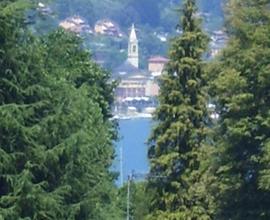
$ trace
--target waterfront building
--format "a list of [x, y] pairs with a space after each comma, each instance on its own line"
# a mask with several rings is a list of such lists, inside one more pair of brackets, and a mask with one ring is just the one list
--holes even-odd
[[120, 83], [116, 90], [116, 97], [117, 101], [121, 102], [128, 97], [142, 97], [146, 96], [146, 92], [147, 82], [149, 79], [150, 75], [147, 70], [143, 70], [139, 68], [139, 46], [136, 31], [134, 24], [133, 24], [130, 32], [128, 46], [128, 56], [126, 61], [114, 70], [113, 77], [121, 82]]
[[127, 51], [128, 56], [126, 61], [118, 67], [114, 69], [113, 74], [113, 78], [119, 80], [119, 84], [115, 91], [116, 97], [116, 101], [115, 103], [117, 111], [116, 114], [134, 114], [135, 110], [139, 112], [149, 112], [149, 109], [154, 109], [157, 103], [156, 99], [157, 95], [158, 97], [159, 89], [157, 81], [159, 75], [160, 76], [165, 64], [168, 62], [168, 59], [160, 56], [150, 57], [149, 62], [148, 68], [147, 70], [139, 68], [139, 42], [137, 37], [136, 30], [133, 23], [130, 33]]

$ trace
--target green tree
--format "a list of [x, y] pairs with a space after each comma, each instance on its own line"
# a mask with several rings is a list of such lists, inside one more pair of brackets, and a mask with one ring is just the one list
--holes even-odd
[[0, 157], [0, 219], [8, 220], [29, 219], [37, 220], [44, 219], [58, 220], [91, 219], [95, 220], [118, 219], [120, 213], [115, 205], [116, 190], [113, 185], [114, 175], [109, 171], [113, 158], [113, 142], [115, 135], [114, 125], [110, 120], [110, 104], [112, 100], [113, 84], [108, 82], [109, 74], [101, 69], [90, 60], [90, 55], [82, 49], [82, 45], [76, 36], [59, 31], [41, 39], [32, 36], [24, 25], [23, 15], [16, 17], [9, 11], [19, 12], [20, 3], [6, 1], [2, 6], [0, 16]]
[[[0, 216], [4, 219], [23, 219], [29, 217], [39, 216], [38, 211], [42, 203], [52, 203], [50, 213], [46, 212], [45, 204], [42, 211], [51, 216], [58, 215], [58, 206], [53, 196], [44, 195], [43, 186], [45, 182], [34, 182], [31, 170], [40, 166], [39, 160], [43, 156], [42, 151], [42, 146], [37, 143], [33, 140], [34, 132], [38, 128], [34, 126], [43, 113], [43, 109], [46, 104], [44, 98], [49, 96], [49, 91], [40, 82], [46, 82], [46, 76], [42, 73], [40, 64], [42, 59], [40, 55], [41, 49], [40, 44], [32, 37], [24, 32], [22, 21], [16, 17], [12, 17], [8, 14], [1, 14], [0, 23], [1, 21], [1, 50], [1, 69], [0, 73], [1, 77], [0, 83], [1, 87], [0, 104], [0, 119], [1, 123], [0, 127], [1, 165], [1, 177], [0, 186], [1, 190], [0, 207]], [[12, 1], [4, 10], [9, 7], [13, 9], [16, 3]]]
[[154, 190], [155, 194], [151, 203], [151, 213], [147, 219], [166, 219], [170, 220], [203, 219], [211, 219], [211, 214], [212, 198], [208, 195], [205, 175], [209, 165], [203, 160], [207, 158], [207, 152], [203, 144], [205, 139], [207, 119], [206, 96], [203, 90], [204, 85], [202, 56], [205, 51], [207, 46], [208, 38], [203, 32], [200, 27], [200, 21], [196, 16], [196, 1], [192, 0], [188, 0], [184, 2], [180, 26], [184, 32], [173, 40], [169, 54], [170, 59], [165, 72], [161, 79], [160, 85], [159, 106], [155, 114], [155, 118], [157, 124], [150, 139], [149, 157], [151, 162], [151, 176], [156, 177], [149, 181], [149, 188]]
[[219, 208], [216, 219], [246, 219], [250, 220], [255, 219], [270, 219], [269, 204], [270, 200], [268, 175], [269, 171], [269, 134], [270, 129], [269, 118], [269, 111], [270, 101], [269, 97], [270, 75], [269, 67], [270, 53], [270, 42], [269, 37], [270, 29], [269, 0], [255, 1], [256, 0], [240, 1], [232, 0], [228, 2], [227, 17], [228, 24], [227, 28], [230, 39], [226, 48], [222, 52], [218, 58], [212, 65], [209, 81], [213, 81], [210, 91], [216, 101], [217, 111], [220, 116], [216, 133], [217, 158], [216, 163], [220, 192], [217, 197]]
[[[151, 201], [150, 201], [152, 196], [150, 192], [147, 189], [147, 182], [141, 181], [136, 182], [136, 180], [130, 180], [129, 187], [130, 191], [129, 200], [129, 215], [130, 219], [139, 220], [143, 220], [149, 213], [149, 206]], [[120, 199], [119, 200], [119, 205], [117, 206], [121, 207], [123, 213], [122, 215], [122, 219], [126, 218], [127, 214], [127, 200], [128, 184], [127, 182], [124, 186], [119, 189], [118, 194]]]
[[[81, 160], [74, 172], [82, 174], [78, 178], [79, 185], [75, 191], [77, 199], [68, 200], [69, 205], [66, 210], [70, 207], [76, 206], [77, 212], [80, 213], [78, 219], [118, 219], [119, 216], [118, 209], [115, 205], [116, 190], [113, 186], [114, 177], [109, 171], [113, 158], [112, 140], [116, 137], [115, 127], [112, 121], [110, 121], [111, 115], [110, 107], [113, 101], [113, 95], [114, 83], [108, 83], [110, 76], [109, 72], [102, 69], [96, 64], [90, 60], [90, 54], [82, 49], [82, 41], [74, 35], [65, 33], [62, 29], [48, 36], [44, 43], [46, 46], [45, 61], [45, 67], [47, 71], [53, 73], [56, 78], [56, 81], [64, 79], [68, 81], [77, 89], [84, 91], [82, 98], [86, 95], [88, 100], [84, 100], [82, 106], [88, 103], [86, 107], [89, 111], [94, 103], [95, 110], [87, 116], [83, 109], [78, 109], [78, 113], [85, 115], [81, 117], [87, 119], [95, 118], [96, 126], [89, 121], [84, 123], [89, 123], [88, 138], [94, 138], [88, 140], [84, 151], [80, 152], [79, 157], [84, 152], [88, 160]], [[79, 170], [84, 167], [89, 171], [85, 173], [79, 172]], [[70, 215], [64, 218], [73, 218], [74, 215], [73, 210]], [[82, 121], [77, 121], [78, 118], [72, 117], [75, 120], [83, 126]], [[72, 172], [69, 180], [74, 182]], [[79, 207], [81, 202], [83, 205], [81, 211]], [[84, 185], [90, 181], [91, 185]], [[77, 201], [79, 204], [72, 204]], [[86, 128], [83, 129], [87, 132]], [[89, 154], [86, 153], [88, 150]], [[69, 197], [74, 198], [74, 196]]]

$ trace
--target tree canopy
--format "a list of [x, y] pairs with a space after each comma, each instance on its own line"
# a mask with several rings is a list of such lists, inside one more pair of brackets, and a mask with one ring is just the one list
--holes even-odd
[[232, 0], [228, 2], [227, 15], [227, 28], [230, 39], [227, 46], [213, 64], [209, 73], [213, 82], [210, 87], [210, 93], [216, 102], [217, 111], [220, 116], [217, 126], [216, 133], [217, 156], [216, 165], [217, 168], [216, 173], [219, 182], [220, 192], [217, 197], [217, 201], [219, 205], [217, 219], [269, 219], [269, 207], [270, 197], [268, 185], [269, 161], [269, 133], [270, 129], [269, 118], [269, 73], [269, 54], [270, 56], [269, 43], [269, 1], [265, 0], [261, 1], [238, 1]]
[[204, 91], [203, 66], [202, 56], [207, 47], [208, 38], [202, 30], [200, 26], [200, 21], [196, 16], [197, 8], [195, 0], [187, 0], [184, 3], [178, 28], [182, 28], [183, 33], [173, 39], [169, 53], [170, 60], [162, 77], [160, 83], [159, 106], [155, 114], [155, 119], [158, 125], [154, 128], [150, 143], [149, 156], [151, 163], [151, 175], [153, 178], [149, 180], [149, 188], [154, 189], [155, 193], [152, 203], [151, 212], [148, 219], [210, 219], [211, 212], [208, 204], [211, 199], [207, 198], [206, 186], [203, 180], [202, 155], [203, 157], [203, 145], [206, 133], [207, 113], [206, 105], [207, 101]]
[[[116, 190], [113, 183], [115, 175], [109, 171], [114, 156], [113, 141], [116, 136], [114, 125], [110, 120], [110, 105], [113, 100], [113, 84], [109, 83], [109, 74], [90, 60], [90, 54], [83, 49], [81, 42], [77, 37], [59, 30], [47, 36], [38, 38], [29, 33], [24, 24], [24, 15], [22, 10], [21, 15], [15, 16], [11, 13], [0, 13], [0, 135], [0, 219], [8, 220], [27, 219], [55, 219], [59, 220], [76, 219], [118, 219], [121, 211], [114, 206], [116, 199]], [[6, 1], [1, 11], [12, 10], [21, 6], [21, 1]]]

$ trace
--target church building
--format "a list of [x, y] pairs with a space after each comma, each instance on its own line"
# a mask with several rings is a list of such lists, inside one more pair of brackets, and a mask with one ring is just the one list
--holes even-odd
[[[127, 51], [127, 58], [125, 62], [118, 67], [113, 71], [113, 78], [121, 81], [116, 89], [116, 105], [120, 106], [120, 108], [126, 107], [127, 109], [131, 107], [136, 109], [140, 111], [149, 107], [154, 107], [153, 104], [156, 100], [156, 96], [158, 95], [159, 89], [157, 82], [157, 75], [160, 75], [164, 66], [168, 59], [159, 56], [157, 57], [153, 57], [149, 59], [149, 70], [144, 70], [139, 68], [139, 42], [137, 37], [136, 30], [134, 24], [133, 24], [129, 35], [129, 39]], [[160, 74], [157, 74], [158, 71]]]
[[116, 90], [116, 98], [120, 101], [128, 97], [132, 98], [139, 97], [144, 97], [146, 90], [147, 82], [149, 79], [150, 75], [148, 71], [142, 70], [139, 67], [139, 43], [137, 37], [136, 30], [134, 24], [133, 24], [130, 31], [127, 55], [128, 53], [127, 59], [125, 62], [114, 70], [114, 78], [121, 80], [120, 84]]

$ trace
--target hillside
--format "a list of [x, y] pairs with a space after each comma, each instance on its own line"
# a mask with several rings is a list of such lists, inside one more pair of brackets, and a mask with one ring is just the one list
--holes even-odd
[[[124, 27], [129, 27], [131, 23], [135, 23], [139, 25], [146, 25], [155, 28], [160, 28], [166, 31], [172, 30], [177, 20], [177, 16], [175, 11], [179, 6], [180, 0], [162, 0], [158, 1], [154, 0], [106, 0], [101, 1], [95, 0], [56, 0], [52, 7], [57, 12], [57, 16], [62, 19], [75, 14], [79, 14], [88, 20], [91, 26], [98, 20], [106, 17], [115, 21]], [[222, 17], [221, 0], [199, 0], [198, 4], [202, 12], [209, 13], [209, 16], [218, 20], [221, 15]]]
[[[121, 63], [125, 59], [126, 55], [127, 36], [132, 23], [135, 23], [140, 41], [140, 47], [141, 67], [145, 67], [147, 58], [152, 55], [158, 54], [166, 56], [168, 48], [168, 41], [175, 33], [175, 28], [178, 21], [178, 11], [180, 7], [181, 0], [162, 0], [158, 1], [154, 0], [105, 0], [101, 1], [95, 0], [56, 0], [51, 2], [50, 7], [52, 11], [52, 16], [44, 18], [36, 22], [35, 29], [39, 32], [44, 33], [44, 30], [50, 30], [57, 27], [60, 21], [72, 16], [78, 15], [84, 19], [91, 28], [94, 28], [95, 23], [101, 19], [110, 19], [116, 23], [124, 34], [122, 38], [115, 38], [106, 36], [84, 35], [86, 47], [90, 49], [93, 55], [104, 62], [104, 66], [109, 69], [112, 69]], [[220, 29], [223, 23], [222, 0], [199, 0], [198, 3], [200, 10], [200, 14], [203, 18], [205, 29], [209, 32]]]

